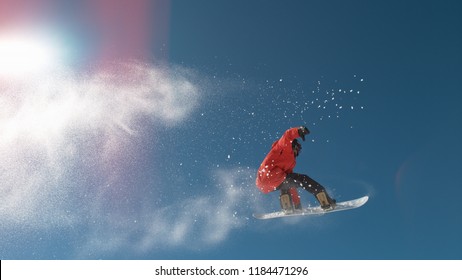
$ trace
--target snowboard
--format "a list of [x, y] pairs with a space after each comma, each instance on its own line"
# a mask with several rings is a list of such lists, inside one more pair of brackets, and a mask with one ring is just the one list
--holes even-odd
[[337, 202], [336, 207], [333, 209], [323, 210], [320, 206], [308, 207], [304, 208], [300, 210], [296, 210], [293, 212], [278, 211], [270, 213], [253, 214], [254, 217], [258, 219], [269, 219], [285, 217], [300, 216], [317, 215], [321, 215], [339, 211], [349, 210], [357, 208], [362, 206], [368, 201], [369, 197], [364, 195], [363, 197], [352, 200], [347, 201]]

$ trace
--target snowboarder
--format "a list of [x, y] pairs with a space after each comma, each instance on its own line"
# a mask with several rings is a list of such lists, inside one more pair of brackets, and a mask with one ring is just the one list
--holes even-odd
[[301, 138], [305, 142], [305, 136], [311, 132], [305, 126], [289, 128], [278, 141], [274, 142], [270, 151], [263, 161], [258, 170], [256, 180], [256, 185], [264, 194], [275, 191], [280, 190], [280, 199], [281, 207], [284, 211], [291, 212], [301, 208], [300, 198], [298, 194], [297, 188], [300, 187], [314, 195], [324, 210], [334, 209], [337, 201], [332, 199], [327, 193], [324, 187], [307, 175], [292, 172], [296, 164], [296, 158], [300, 154], [302, 147], [297, 138]]

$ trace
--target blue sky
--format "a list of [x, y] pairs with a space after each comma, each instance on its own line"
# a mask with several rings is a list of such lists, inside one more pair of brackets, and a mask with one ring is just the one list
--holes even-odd
[[[142, 1], [137, 11], [148, 11], [137, 17], [127, 15], [122, 21], [135, 22], [124, 32], [113, 26], [110, 12], [96, 19], [98, 5], [84, 7], [71, 0], [59, 5], [55, 1], [42, 0], [54, 8], [47, 13], [34, 7], [33, 18], [45, 26], [51, 24], [40, 16], [53, 14], [52, 27], [59, 26], [59, 36], [64, 36], [73, 56], [63, 62], [67, 67], [27, 76], [2, 78], [6, 86], [1, 87], [0, 144], [1, 163], [0, 258], [7, 259], [461, 259], [462, 223], [458, 217], [462, 193], [460, 132], [462, 71], [461, 4], [456, 1], [386, 1], [157, 1], [151, 6]], [[348, 200], [364, 195], [370, 195], [368, 203], [360, 209], [321, 216], [260, 221], [252, 218], [252, 213], [278, 210], [278, 193], [263, 195], [254, 186], [255, 172], [272, 144], [287, 128], [305, 125], [311, 130], [295, 170], [313, 177], [325, 186], [337, 200]], [[317, 204], [310, 194], [301, 192], [303, 205]]]

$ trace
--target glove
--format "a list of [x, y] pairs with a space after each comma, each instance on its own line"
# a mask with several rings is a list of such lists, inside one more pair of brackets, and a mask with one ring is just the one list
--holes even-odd
[[303, 126], [301, 126], [298, 130], [299, 136], [301, 137], [304, 142], [305, 140], [305, 135], [309, 134], [310, 132], [307, 127]]

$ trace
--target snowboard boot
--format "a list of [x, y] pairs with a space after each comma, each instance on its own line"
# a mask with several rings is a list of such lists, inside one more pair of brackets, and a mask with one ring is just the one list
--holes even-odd
[[331, 198], [325, 191], [322, 191], [315, 195], [320, 204], [322, 209], [327, 210], [331, 210], [335, 208], [336, 204], [336, 200]]
[[280, 204], [283, 211], [288, 213], [292, 213], [294, 210], [294, 209], [291, 198], [290, 194], [286, 193], [280, 195]]

